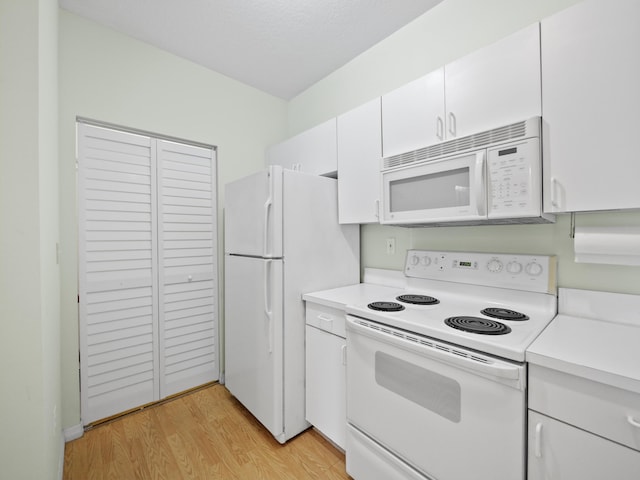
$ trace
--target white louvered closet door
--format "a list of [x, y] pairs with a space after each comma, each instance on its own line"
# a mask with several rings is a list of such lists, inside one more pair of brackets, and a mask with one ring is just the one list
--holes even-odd
[[151, 138], [78, 123], [79, 245], [79, 288], [82, 416], [84, 424], [157, 400], [159, 392], [159, 356], [157, 332], [158, 310], [156, 220], [154, 145]]
[[213, 300], [217, 291], [215, 254], [215, 175], [213, 150], [209, 149], [162, 140], [158, 140], [157, 148], [158, 164], [158, 181], [160, 293], [159, 325], [160, 353], [160, 395], [165, 397], [195, 386], [218, 379], [216, 305]]
[[216, 196], [215, 153], [213, 149], [188, 145], [78, 122], [79, 254], [79, 296], [82, 421], [87, 424], [166, 397], [175, 393], [218, 379], [217, 324]]

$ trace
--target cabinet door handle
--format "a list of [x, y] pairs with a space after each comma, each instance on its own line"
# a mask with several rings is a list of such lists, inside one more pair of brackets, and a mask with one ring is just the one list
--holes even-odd
[[449, 112], [449, 132], [454, 138], [456, 135], [457, 127], [456, 122], [456, 118], [453, 112]]
[[347, 345], [342, 345], [342, 365], [346, 366], [347, 358], [346, 351], [347, 353]]
[[436, 135], [439, 140], [444, 140], [444, 123], [442, 117], [438, 116], [437, 118], [436, 127]]
[[552, 207], [557, 208], [559, 208], [558, 195], [558, 181], [555, 177], [551, 177], [551, 203]]
[[633, 416], [632, 415], [628, 415], [627, 418], [628, 423], [634, 427], [639, 428], [640, 428], [640, 421], [635, 420]]
[[542, 458], [542, 432], [543, 424], [541, 423], [537, 423], [535, 429], [535, 457], [538, 458]]

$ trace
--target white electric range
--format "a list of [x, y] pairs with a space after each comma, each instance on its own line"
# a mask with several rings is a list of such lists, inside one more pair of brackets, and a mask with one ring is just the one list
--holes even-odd
[[526, 433], [526, 379], [525, 350], [553, 319], [557, 308], [555, 274], [557, 261], [552, 256], [422, 251], [407, 251], [403, 287], [385, 291], [377, 298], [347, 304], [347, 472], [356, 480], [416, 479], [457, 480], [463, 478], [521, 480], [525, 478]]

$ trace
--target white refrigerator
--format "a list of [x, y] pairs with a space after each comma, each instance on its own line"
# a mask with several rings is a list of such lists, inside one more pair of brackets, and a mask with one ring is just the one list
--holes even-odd
[[338, 225], [337, 180], [306, 174], [272, 166], [266, 170], [227, 184], [225, 188], [225, 309], [224, 332], [225, 343], [224, 382], [229, 391], [282, 443], [309, 427], [305, 418], [305, 315], [302, 294], [310, 292], [359, 282], [359, 225]]

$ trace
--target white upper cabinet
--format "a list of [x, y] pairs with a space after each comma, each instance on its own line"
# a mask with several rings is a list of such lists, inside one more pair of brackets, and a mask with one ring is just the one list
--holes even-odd
[[444, 92], [444, 68], [440, 68], [389, 93], [382, 96], [382, 132], [383, 156], [388, 157], [418, 149], [444, 140], [445, 99]]
[[380, 97], [342, 115], [337, 118], [338, 166], [338, 191], [339, 223], [378, 223], [380, 180], [381, 148], [381, 114]]
[[640, 131], [640, 53], [640, 3], [636, 0], [587, 0], [541, 21], [544, 155], [546, 166], [544, 174], [544, 210], [548, 212], [564, 212], [640, 208], [640, 160], [633, 142]]
[[485, 48], [480, 49], [445, 66], [446, 110], [446, 131], [447, 139], [462, 137], [524, 120], [531, 117], [541, 115], [540, 42], [540, 28], [537, 22]]
[[334, 176], [337, 170], [337, 154], [336, 119], [332, 118], [283, 142], [272, 146], [267, 149], [266, 158], [267, 165], [279, 165], [287, 169], [295, 170], [316, 175]]
[[441, 68], [382, 97], [383, 147], [383, 156], [388, 157], [434, 144], [439, 142], [469, 135], [541, 115], [540, 44], [540, 25], [536, 23], [501, 40], [452, 62]]

